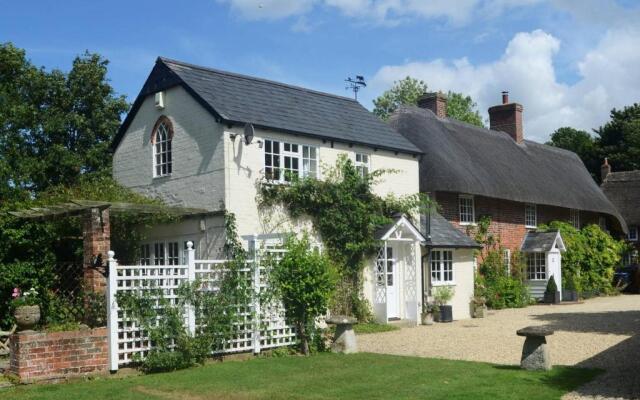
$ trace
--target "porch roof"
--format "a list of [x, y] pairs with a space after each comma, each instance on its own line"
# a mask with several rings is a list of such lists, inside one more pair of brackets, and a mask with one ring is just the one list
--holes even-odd
[[426, 238], [425, 246], [435, 248], [481, 248], [481, 245], [455, 227], [441, 215], [434, 210], [427, 215], [421, 215], [421, 230]]
[[564, 251], [565, 247], [559, 231], [536, 231], [528, 232], [523, 241], [521, 248], [521, 252], [547, 252], [555, 248]]
[[395, 214], [393, 217], [393, 222], [385, 225], [377, 229], [374, 234], [374, 239], [383, 241], [390, 240], [412, 240], [402, 236], [399, 229], [404, 228], [413, 236], [413, 240], [424, 242], [426, 239], [417, 227], [408, 219], [402, 214]]

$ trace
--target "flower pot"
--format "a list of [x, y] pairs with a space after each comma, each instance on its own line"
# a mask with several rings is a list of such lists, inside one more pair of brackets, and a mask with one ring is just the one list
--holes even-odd
[[423, 325], [433, 325], [434, 323], [434, 317], [433, 313], [423, 313], [421, 316], [422, 321], [421, 321]]
[[16, 320], [16, 323], [20, 331], [33, 329], [37, 325], [40, 320], [40, 307], [37, 305], [30, 306], [20, 306], [15, 309], [14, 316]]
[[453, 321], [452, 316], [452, 306], [448, 305], [442, 305], [444, 306], [440, 306], [440, 317], [439, 322], [451, 322]]
[[562, 293], [562, 297], [563, 301], [573, 302], [578, 301], [578, 294], [576, 290], [569, 290], [563, 289]]
[[552, 293], [546, 292], [544, 294], [544, 302], [548, 304], [556, 304], [560, 303], [560, 293], [561, 292], [557, 291]]

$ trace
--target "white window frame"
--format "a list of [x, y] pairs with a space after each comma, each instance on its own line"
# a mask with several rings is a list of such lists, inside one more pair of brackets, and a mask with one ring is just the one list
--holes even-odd
[[[525, 203], [525, 228], [537, 228], [537, 205], [535, 204], [529, 203]], [[532, 220], [531, 219], [531, 215], [530, 213], [533, 208], [533, 224], [531, 224]]]
[[[272, 139], [265, 139], [263, 149], [263, 158], [265, 178], [270, 182], [275, 183], [287, 183], [291, 181], [291, 174], [303, 178], [309, 177], [314, 178], [319, 178], [318, 170], [319, 162], [319, 148], [315, 146]], [[290, 164], [286, 167], [287, 162]], [[315, 155], [315, 159], [312, 155]]]
[[[432, 249], [430, 254], [429, 265], [429, 273], [430, 281], [432, 286], [446, 286], [455, 285], [454, 265], [453, 258], [453, 249]], [[433, 256], [437, 254], [437, 258]]]
[[509, 249], [503, 249], [503, 254], [502, 252], [503, 258], [503, 263], [505, 267], [507, 275], [510, 275], [511, 271], [511, 250]]
[[574, 228], [578, 229], [579, 231], [580, 227], [580, 211], [576, 209], [570, 209], [570, 222]]
[[[475, 216], [475, 200], [473, 195], [459, 194], [458, 197], [459, 221], [460, 225], [475, 225], [476, 221]], [[471, 221], [466, 220], [466, 216], [463, 221], [463, 215], [468, 216], [469, 214], [467, 210], [463, 211], [463, 207], [468, 208], [470, 204], [463, 204], [463, 202], [468, 202], [466, 201], [470, 201], [471, 214]]]
[[628, 237], [629, 241], [638, 241], [638, 227], [636, 226], [629, 226], [629, 232]]
[[547, 280], [547, 275], [546, 254], [542, 252], [533, 252], [529, 253], [526, 253], [526, 264], [527, 268], [526, 271], [527, 280], [532, 281], [543, 281]]
[[356, 169], [362, 178], [370, 173], [371, 169], [370, 167], [371, 155], [366, 153], [360, 153], [356, 152], [354, 157], [355, 162], [354, 164]]
[[153, 174], [154, 178], [170, 176], [172, 172], [172, 140], [169, 129], [165, 123], [166, 122], [161, 122], [153, 133]]

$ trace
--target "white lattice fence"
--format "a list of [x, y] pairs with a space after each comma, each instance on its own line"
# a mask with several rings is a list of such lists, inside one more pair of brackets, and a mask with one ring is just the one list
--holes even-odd
[[[160, 289], [163, 297], [175, 305], [178, 299], [176, 291], [182, 284], [198, 280], [203, 283], [202, 290], [216, 292], [225, 272], [226, 260], [196, 260], [191, 242], [187, 251], [187, 265], [142, 265], [128, 266], [120, 265], [115, 261], [113, 252], [109, 252], [109, 278], [107, 291], [108, 303], [109, 358], [110, 370], [115, 371], [120, 366], [131, 363], [135, 356], [144, 357], [151, 348], [151, 344], [145, 332], [119, 308], [116, 300], [117, 292], [155, 290]], [[266, 304], [260, 304], [260, 292], [268, 289], [267, 269], [258, 256], [255, 250], [256, 257], [248, 262], [247, 267], [239, 271], [249, 282], [255, 294], [252, 304], [237, 304], [239, 313], [245, 318], [236, 325], [237, 335], [227, 342], [224, 349], [215, 353], [251, 352], [258, 353], [263, 349], [294, 344], [296, 340], [295, 330], [286, 324], [283, 308], [279, 302], [272, 301]], [[197, 333], [199, 320], [194, 309], [188, 306], [185, 310], [185, 326], [191, 334]], [[272, 249], [268, 251], [270, 260], [279, 258], [283, 250]]]

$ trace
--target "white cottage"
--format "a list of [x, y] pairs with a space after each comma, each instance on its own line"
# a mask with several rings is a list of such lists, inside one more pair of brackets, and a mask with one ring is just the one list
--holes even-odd
[[[238, 232], [246, 242], [256, 239], [270, 245], [279, 245], [286, 234], [312, 228], [308, 221], [293, 221], [283, 212], [261, 213], [256, 203], [257, 183], [268, 180], [271, 184], [287, 184], [290, 174], [323, 179], [321, 165], [334, 166], [340, 154], [346, 154], [363, 173], [379, 169], [392, 169], [399, 172], [382, 177], [373, 190], [380, 195], [411, 195], [419, 192], [419, 149], [352, 99], [261, 79], [193, 65], [159, 57], [156, 64], [135, 101], [114, 142], [113, 175], [119, 183], [145, 195], [160, 198], [169, 204], [204, 209], [209, 212], [171, 225], [154, 227], [142, 247], [140, 263], [149, 264], [177, 264], [184, 261], [187, 241], [194, 241], [197, 259], [220, 258], [224, 235], [223, 212], [228, 211], [236, 215]], [[430, 273], [421, 267], [422, 245], [430, 241], [405, 216], [399, 216], [393, 224], [380, 229], [381, 251], [368, 265], [365, 271], [365, 293], [381, 322], [397, 319], [419, 321], [424, 291], [423, 278]], [[459, 282], [474, 281], [471, 266], [459, 272]]]
[[561, 252], [565, 251], [566, 249], [559, 231], [550, 231], [544, 232], [536, 231], [532, 231], [527, 233], [521, 246], [521, 250], [525, 256], [527, 265], [526, 274], [526, 284], [530, 289], [531, 295], [538, 300], [543, 298], [549, 278], [553, 277], [555, 281], [562, 300], [562, 259]]

